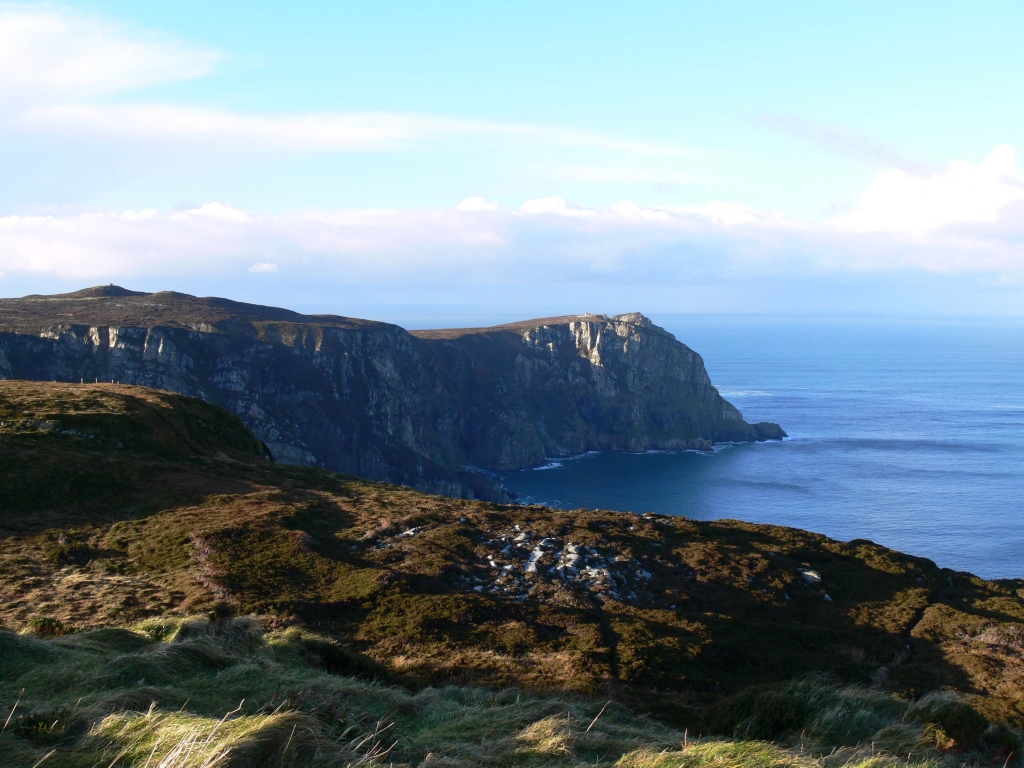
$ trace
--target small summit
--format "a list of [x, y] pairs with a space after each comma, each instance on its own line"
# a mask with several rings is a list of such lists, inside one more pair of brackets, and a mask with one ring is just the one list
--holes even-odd
[[[139, 296], [150, 295], [145, 292], [135, 291], [124, 288], [113, 284], [102, 286], [96, 286], [69, 293], [48, 297], [47, 298], [101, 298], [120, 297]], [[34, 296], [27, 298], [37, 298]]]

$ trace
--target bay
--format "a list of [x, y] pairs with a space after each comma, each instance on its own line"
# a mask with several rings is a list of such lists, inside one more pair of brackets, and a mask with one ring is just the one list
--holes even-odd
[[731, 518], [805, 528], [843, 540], [862, 538], [990, 578], [1024, 577], [1024, 322], [1014, 319], [952, 320], [799, 318], [752, 316], [659, 315], [652, 318], [702, 355], [714, 384], [751, 421], [778, 421], [790, 436], [786, 441], [717, 447], [716, 451], [632, 454], [600, 453], [551, 461], [542, 468], [501, 474], [504, 483], [523, 499], [570, 509], [579, 507], [658, 512], [702, 519]]

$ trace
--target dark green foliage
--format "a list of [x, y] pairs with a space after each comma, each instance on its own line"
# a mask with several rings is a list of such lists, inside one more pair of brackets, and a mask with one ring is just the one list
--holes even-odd
[[957, 748], [964, 749], [973, 747], [982, 739], [989, 727], [989, 723], [984, 716], [968, 703], [957, 697], [942, 693], [928, 695], [909, 709], [909, 716], [922, 723], [938, 725], [944, 734], [953, 740]]
[[43, 558], [48, 564], [58, 567], [69, 565], [86, 565], [94, 556], [93, 550], [86, 541], [74, 534], [62, 532], [49, 539], [43, 545], [44, 550]]
[[806, 698], [793, 691], [768, 688], [750, 688], [711, 707], [704, 720], [703, 731], [709, 734], [747, 739], [776, 740], [800, 730], [813, 714]]
[[49, 617], [35, 617], [29, 621], [28, 628], [31, 633], [43, 637], [52, 637], [64, 635], [74, 632], [74, 628], [58, 619]]
[[335, 641], [326, 638], [313, 636], [303, 636], [300, 641], [303, 652], [303, 658], [310, 666], [321, 669], [331, 674], [352, 676], [380, 680], [387, 680], [394, 677], [381, 665], [373, 660], [346, 647]]

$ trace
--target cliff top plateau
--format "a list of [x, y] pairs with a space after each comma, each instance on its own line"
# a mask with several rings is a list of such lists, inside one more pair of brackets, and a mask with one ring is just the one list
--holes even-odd
[[108, 285], [62, 295], [0, 300], [0, 379], [78, 382], [122, 382], [197, 396], [237, 414], [280, 462], [316, 466], [453, 496], [508, 501], [511, 497], [488, 472], [536, 466], [550, 459], [597, 450], [625, 451], [707, 449], [720, 442], [780, 439], [786, 434], [777, 423], [750, 424], [715, 388], [699, 354], [637, 312], [613, 317], [589, 314], [540, 319], [487, 328], [407, 332], [398, 326], [330, 315], [303, 315], [287, 310], [169, 292], [142, 293]]
[[191, 737], [199, 750], [230, 749], [239, 765], [349, 765], [384, 758], [401, 765], [430, 765], [430, 754], [447, 754], [445, 765], [793, 766], [1002, 764], [1017, 754], [1024, 713], [1024, 580], [988, 581], [861, 540], [846, 542], [783, 527], [588, 510], [567, 511], [448, 498], [268, 459], [266, 446], [233, 415], [194, 398], [134, 386], [6, 381], [0, 383], [0, 621], [0, 699], [11, 716], [0, 740], [4, 763], [31, 765], [53, 749], [53, 765], [106, 765], [122, 751], [135, 765]]
[[36, 333], [57, 323], [97, 326], [123, 325], [150, 328], [161, 326], [195, 329], [216, 328], [223, 331], [238, 330], [247, 325], [262, 323], [316, 324], [331, 327], [350, 328], [371, 327], [385, 324], [330, 315], [305, 315], [285, 309], [245, 303], [217, 297], [198, 297], [173, 291], [149, 293], [130, 290], [114, 285], [93, 287], [65, 294], [45, 295], [30, 295], [19, 298], [0, 299], [0, 328], [26, 333]]
[[[151, 328], [159, 326], [237, 330], [245, 324], [290, 323], [346, 328], [358, 328], [390, 325], [376, 321], [325, 314], [308, 315], [281, 308], [245, 303], [217, 297], [198, 297], [173, 291], [142, 293], [111, 284], [106, 286], [96, 286], [65, 294], [43, 295], [33, 294], [18, 298], [0, 299], [0, 327], [6, 330], [33, 333], [59, 323], [98, 326], [127, 325]], [[601, 322], [616, 321], [636, 324], [672, 336], [638, 312], [611, 316], [589, 313], [532, 319], [489, 327], [421, 330], [409, 331], [414, 336], [421, 339], [453, 340], [466, 336], [506, 332], [519, 333], [544, 326], [563, 325], [575, 322]]]

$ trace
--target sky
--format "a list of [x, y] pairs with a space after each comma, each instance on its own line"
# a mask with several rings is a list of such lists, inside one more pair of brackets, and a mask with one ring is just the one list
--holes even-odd
[[1024, 6], [1019, 3], [725, 2], [310, 3], [102, 1], [86, 3], [0, 3], [0, 296], [61, 292], [109, 282], [140, 290], [176, 290], [317, 311], [427, 324], [464, 317], [498, 319], [589, 311], [957, 316], [1024, 315], [1024, 175], [1015, 151], [1024, 147]]

